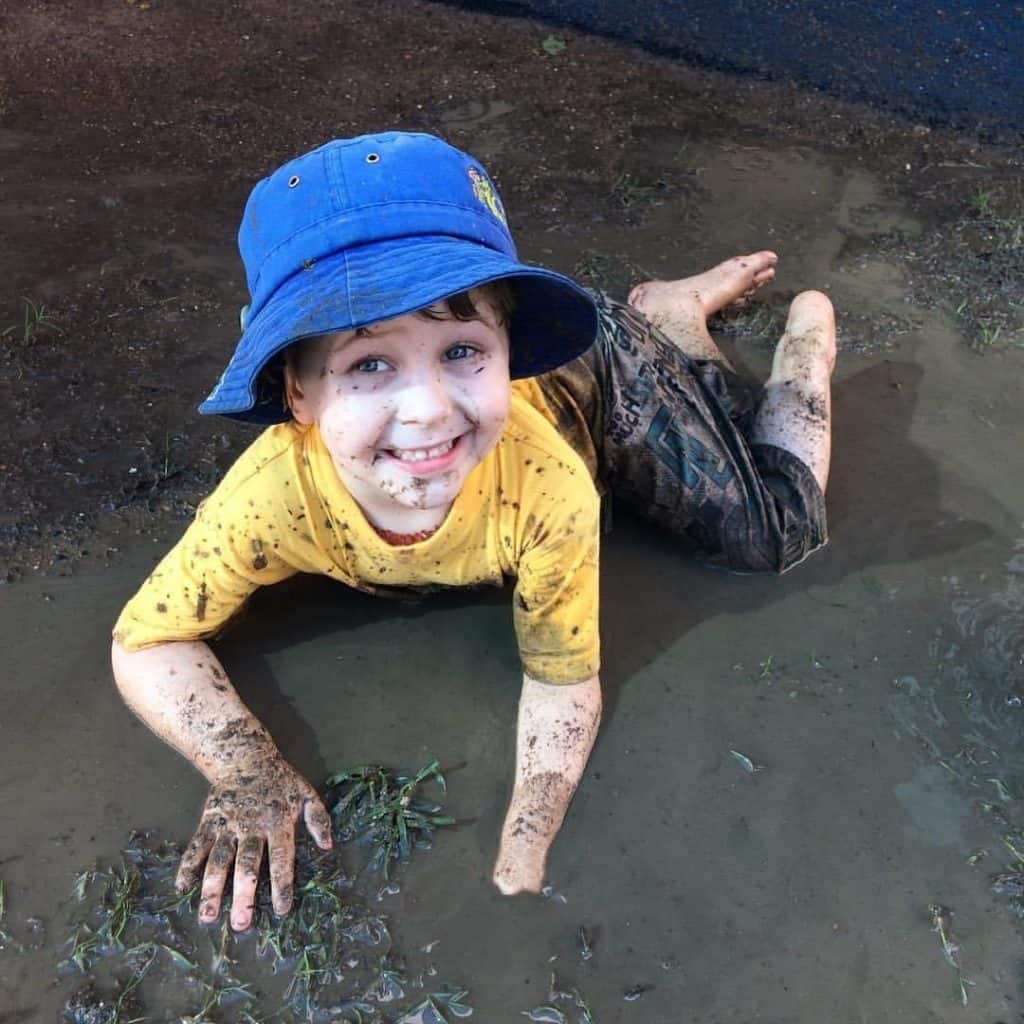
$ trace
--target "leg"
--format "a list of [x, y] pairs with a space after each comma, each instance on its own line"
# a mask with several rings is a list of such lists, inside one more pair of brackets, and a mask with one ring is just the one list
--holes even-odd
[[[742, 384], [717, 361], [691, 358], [637, 309], [596, 294], [600, 325], [594, 346], [579, 359], [540, 378], [545, 395], [556, 394], [554, 406], [575, 409], [584, 418], [589, 451], [605, 491], [667, 529], [706, 562], [741, 572], [785, 572], [827, 541], [826, 513], [821, 488], [809, 464], [768, 435], [763, 443], [752, 438], [756, 409]], [[700, 337], [699, 329], [687, 333], [687, 338]]]
[[771, 375], [765, 385], [765, 394], [756, 417], [751, 441], [756, 444], [773, 445], [790, 452], [810, 468], [823, 493], [827, 484], [830, 462], [831, 423], [830, 380], [836, 357], [836, 335], [833, 308], [828, 298], [820, 292], [808, 291], [798, 295], [791, 304], [785, 332], [774, 353]]
[[630, 292], [628, 301], [691, 359], [713, 361], [732, 369], [707, 330], [707, 319], [727, 305], [741, 303], [755, 291], [773, 279], [778, 258], [772, 251], [762, 251], [753, 254], [735, 257], [699, 275], [674, 281], [653, 281], [638, 285]]

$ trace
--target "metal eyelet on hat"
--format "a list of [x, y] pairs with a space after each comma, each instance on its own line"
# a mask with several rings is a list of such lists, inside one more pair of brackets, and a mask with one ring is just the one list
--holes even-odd
[[288, 183], [288, 188], [294, 188], [298, 186], [301, 180], [298, 175], [294, 175], [289, 178]]
[[381, 158], [379, 154], [375, 152], [372, 152], [367, 155], [365, 159], [367, 163], [373, 164], [379, 162]]
[[303, 260], [302, 264], [302, 268], [307, 271], [312, 269], [315, 265], [316, 262], [315, 259], [310, 259], [308, 258]]

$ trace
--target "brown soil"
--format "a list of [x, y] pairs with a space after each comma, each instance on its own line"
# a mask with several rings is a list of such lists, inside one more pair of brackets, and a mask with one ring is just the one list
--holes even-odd
[[[1007, 305], [1021, 269], [1022, 193], [1010, 158], [924, 127], [900, 124], [813, 95], [699, 71], [584, 35], [562, 32], [567, 49], [552, 57], [541, 48], [544, 25], [413, 3], [380, 5], [370, 17], [348, 4], [298, 4], [286, 15], [270, 0], [220, 5], [162, 0], [92, 6], [55, 2], [29, 4], [0, 21], [6, 59], [0, 91], [4, 235], [1, 380], [10, 424], [0, 444], [5, 500], [0, 543], [8, 578], [110, 553], [124, 531], [157, 516], [186, 517], [247, 439], [241, 430], [193, 414], [233, 344], [245, 284], [233, 245], [240, 209], [253, 181], [284, 159], [329, 138], [383, 127], [435, 131], [481, 156], [500, 183], [524, 255], [618, 290], [645, 273], [691, 272], [709, 258], [731, 254], [730, 238], [788, 248], [751, 219], [739, 225], [713, 179], [726, 174], [756, 195], [773, 190], [772, 167], [759, 149], [811, 149], [832, 165], [863, 168], [925, 226], [924, 243], [899, 254], [913, 267], [935, 259], [934, 229], [958, 225], [987, 273], [997, 273], [1003, 293], [950, 295], [925, 265], [925, 295], [987, 319], [998, 343], [1013, 338], [1021, 316]], [[635, 238], [659, 243], [627, 261], [620, 251], [631, 227]], [[845, 242], [848, 257], [865, 248], [854, 227]], [[727, 154], [727, 168], [705, 166], [708, 151]], [[853, 216], [871, 219], [867, 202]]]
[[[622, 295], [638, 279], [687, 275], [737, 253], [772, 247], [782, 255], [777, 281], [717, 325], [734, 360], [762, 373], [793, 293], [819, 287], [835, 299], [840, 331], [830, 549], [782, 580], [743, 581], [700, 571], [646, 531], [619, 525], [604, 555], [607, 721], [551, 866], [575, 905], [496, 903], [487, 881], [510, 762], [516, 669], [503, 605], [440, 601], [442, 616], [385, 609], [314, 583], [254, 605], [223, 651], [229, 665], [262, 684], [245, 694], [291, 760], [313, 780], [359, 757], [417, 760], [422, 746], [473, 769], [450, 780], [469, 824], [419, 879], [426, 902], [408, 902], [408, 933], [424, 943], [446, 928], [450, 977], [461, 964], [485, 1020], [511, 1020], [543, 999], [551, 955], [573, 962], [572, 938], [585, 918], [599, 936], [586, 984], [609, 1008], [598, 1020], [963, 1020], [954, 978], [930, 929], [929, 900], [955, 905], [976, 1021], [1019, 1018], [1016, 934], [965, 859], [978, 844], [1001, 850], [985, 816], [942, 773], [972, 727], [946, 707], [941, 728], [925, 684], [942, 657], [931, 638], [953, 635], [962, 660], [973, 636], [956, 632], [958, 600], [1015, 593], [1002, 572], [1020, 534], [1023, 218], [1019, 154], [786, 87], [711, 73], [561, 28], [565, 50], [545, 52], [546, 25], [405, 0], [389, 3], [160, 0], [95, 4], [35, 0], [0, 12], [0, 216], [5, 244], [0, 249], [0, 399], [8, 413], [0, 444], [0, 583], [8, 680], [0, 694], [8, 766], [2, 778], [0, 876], [11, 879], [11, 915], [60, 917], [55, 896], [98, 850], [113, 851], [127, 827], [152, 823], [183, 839], [204, 795], [198, 781], [129, 719], [109, 684], [105, 637], [117, 608], [253, 433], [194, 413], [232, 348], [245, 285], [233, 240], [248, 188], [282, 160], [333, 137], [391, 127], [437, 132], [483, 159], [499, 184], [522, 254]], [[0, 961], [0, 989], [16, 1020], [52, 1020], [57, 998], [10, 961]], [[768, 769], [747, 778], [727, 753], [734, 746]], [[322, 675], [341, 666], [355, 673], [321, 694]], [[620, 993], [642, 982], [655, 985], [635, 1008]], [[480, 666], [497, 660], [502, 684], [480, 681]]]

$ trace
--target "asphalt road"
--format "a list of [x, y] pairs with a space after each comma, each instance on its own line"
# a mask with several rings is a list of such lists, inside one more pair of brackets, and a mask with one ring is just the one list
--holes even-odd
[[890, 0], [875, 3], [847, 0], [824, 2], [793, 0], [651, 0], [641, 4], [626, 0], [468, 0], [454, 6], [544, 17], [635, 43], [709, 67], [794, 81], [913, 118], [969, 129], [992, 141], [1015, 141], [1024, 134], [1024, 3], [991, 0], [987, 2]]

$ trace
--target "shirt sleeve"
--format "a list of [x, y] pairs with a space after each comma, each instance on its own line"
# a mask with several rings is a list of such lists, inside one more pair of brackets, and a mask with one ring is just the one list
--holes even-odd
[[163, 559], [123, 610], [114, 628], [114, 638], [129, 652], [165, 642], [204, 639], [216, 633], [258, 587], [281, 581], [300, 571], [278, 554], [274, 523], [264, 515], [259, 524], [237, 512], [237, 505], [248, 501], [237, 493], [224, 500], [217, 491], [199, 509], [195, 519], [177, 545]]
[[550, 504], [544, 515], [527, 515], [513, 604], [514, 623], [524, 672], [537, 681], [562, 684], [579, 683], [596, 675], [600, 669], [599, 608], [600, 501], [590, 479], [577, 476], [568, 492]]

